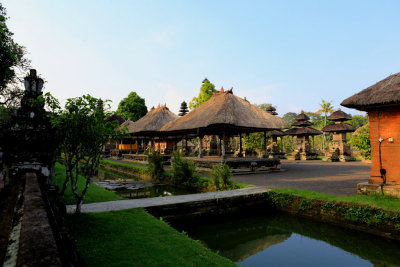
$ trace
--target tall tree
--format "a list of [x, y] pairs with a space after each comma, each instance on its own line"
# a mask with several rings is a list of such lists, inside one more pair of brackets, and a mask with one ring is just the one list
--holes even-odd
[[[322, 98], [322, 102], [320, 105], [321, 109], [316, 112], [318, 114], [324, 114], [324, 128], [326, 125], [327, 119], [327, 115], [328, 113], [332, 113], [334, 112], [332, 104], [332, 101], [330, 101], [328, 102], [323, 99]], [[326, 136], [324, 131], [323, 136], [323, 140], [322, 145], [324, 150], [325, 150], [325, 146]]]
[[[104, 102], [89, 95], [85, 95], [80, 97], [69, 99], [65, 105], [65, 110], [58, 115], [52, 118], [53, 125], [61, 142], [60, 149], [64, 156], [66, 169], [66, 179], [63, 186], [62, 192], [64, 191], [69, 182], [71, 182], [72, 191], [76, 201], [76, 213], [80, 213], [81, 206], [88, 190], [92, 178], [95, 174], [101, 158], [103, 154], [103, 146], [111, 139], [121, 137], [121, 133], [118, 129], [118, 123], [112, 122], [105, 122], [106, 115], [103, 107]], [[78, 181], [81, 175], [86, 178], [85, 187], [78, 190]]]
[[290, 125], [292, 125], [295, 121], [295, 117], [296, 119], [297, 114], [293, 112], [287, 112], [289, 113], [285, 113], [282, 118], [284, 120]]
[[116, 112], [116, 114], [120, 116], [126, 120], [130, 118], [132, 121], [136, 121], [142, 117], [147, 113], [147, 108], [145, 103], [145, 99], [140, 97], [136, 92], [131, 92], [126, 98], [122, 99], [118, 106], [118, 108]]
[[[18, 89], [19, 82], [21, 82], [26, 71], [29, 67], [30, 63], [24, 56], [26, 52], [25, 48], [17, 43], [13, 39], [13, 33], [8, 28], [6, 23], [8, 18], [7, 15], [6, 10], [0, 2], [0, 99], [0, 104], [7, 106], [18, 98], [22, 96], [22, 90]], [[19, 70], [21, 73], [21, 77], [17, 76]]]
[[189, 102], [189, 108], [192, 109], [193, 109], [199, 106], [211, 98], [214, 92], [218, 92], [219, 91], [215, 90], [215, 85], [210, 82], [207, 78], [205, 78], [202, 83], [202, 85], [200, 88], [200, 92], [198, 96], [199, 97], [193, 97], [192, 101]]

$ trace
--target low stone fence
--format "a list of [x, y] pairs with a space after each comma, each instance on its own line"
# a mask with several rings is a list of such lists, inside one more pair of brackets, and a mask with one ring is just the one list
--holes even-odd
[[307, 217], [317, 221], [324, 222], [377, 235], [391, 239], [400, 240], [400, 213], [386, 210], [365, 205], [341, 202], [311, 199], [305, 197], [271, 191], [267, 196], [267, 200], [270, 206], [278, 210], [284, 211], [302, 217]]

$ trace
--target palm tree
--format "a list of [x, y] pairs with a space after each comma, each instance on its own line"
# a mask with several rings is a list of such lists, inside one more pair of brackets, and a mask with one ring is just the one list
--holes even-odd
[[[334, 101], [330, 101], [328, 102], [323, 99], [322, 98], [322, 103], [320, 105], [321, 109], [316, 112], [318, 114], [324, 113], [324, 127], [326, 126], [327, 116], [328, 113], [333, 113], [333, 106], [330, 104]], [[325, 150], [325, 141], [326, 137], [324, 132], [323, 137], [323, 150]]]

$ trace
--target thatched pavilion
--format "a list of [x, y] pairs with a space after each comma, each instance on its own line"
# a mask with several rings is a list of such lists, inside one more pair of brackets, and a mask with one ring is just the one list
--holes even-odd
[[[176, 140], [171, 140], [166, 136], [160, 132], [161, 127], [165, 125], [165, 124], [178, 118], [178, 116], [170, 111], [166, 105], [160, 106], [160, 105], [156, 108], [152, 109], [144, 116], [137, 121], [136, 122], [126, 123], [127, 129], [130, 136], [129, 140], [133, 140], [134, 144], [136, 148], [136, 153], [138, 154], [145, 151], [149, 143], [157, 149], [161, 150], [163, 153], [167, 150], [172, 150], [175, 144]], [[129, 159], [138, 158], [137, 156], [131, 155], [123, 155], [123, 159]]]
[[[367, 112], [369, 116], [371, 148], [371, 173], [368, 184], [358, 184], [358, 191], [378, 190], [393, 191], [392, 193], [400, 196], [400, 148], [399, 144], [400, 138], [400, 73], [396, 73], [344, 100], [341, 105], [349, 108], [353, 108]], [[383, 185], [391, 185], [384, 188]]]
[[[264, 132], [264, 144], [266, 144], [266, 131], [282, 129], [288, 127], [284, 120], [276, 116], [270, 114], [245, 100], [234, 95], [232, 89], [224, 92], [222, 88], [221, 92], [215, 94], [207, 101], [184, 116], [170, 122], [163, 126], [160, 131], [175, 135], [184, 134], [195, 134], [199, 137], [198, 148], [198, 159], [203, 157], [202, 139], [206, 135], [219, 135], [221, 142], [221, 158], [229, 164], [234, 165], [232, 162], [226, 160], [225, 144], [229, 136], [239, 135], [240, 142], [239, 155], [242, 151], [241, 133]], [[240, 162], [245, 163], [245, 158]], [[201, 159], [197, 162], [204, 162]], [[258, 162], [254, 158], [253, 162]], [[266, 158], [264, 162], [268, 162]], [[260, 163], [263, 160], [259, 159]]]
[[349, 120], [350, 120], [351, 116], [344, 112], [339, 109], [334, 112], [329, 116], [328, 115], [327, 119], [336, 123], [332, 124], [327, 124], [325, 127], [321, 129], [324, 132], [333, 133], [333, 140], [329, 146], [329, 151], [327, 151], [325, 161], [340, 161], [345, 162], [349, 161], [353, 161], [356, 159], [352, 155], [350, 145], [346, 144], [346, 133], [353, 132], [355, 131], [355, 128], [351, 125], [343, 122]]
[[313, 144], [313, 139], [311, 145], [310, 137], [315, 137], [313, 136], [323, 134], [319, 131], [310, 127], [312, 124], [309, 117], [303, 111], [298, 115], [296, 117], [296, 122], [291, 125], [295, 127], [285, 131], [285, 135], [292, 136], [297, 138], [297, 142], [295, 150], [289, 158], [289, 159], [304, 160], [310, 160], [317, 159], [317, 155], [314, 151]]

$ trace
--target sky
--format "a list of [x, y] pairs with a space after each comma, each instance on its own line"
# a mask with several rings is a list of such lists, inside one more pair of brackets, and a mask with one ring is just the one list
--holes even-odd
[[[189, 102], [193, 97], [198, 95], [202, 80], [206, 77], [219, 89], [223, 86], [226, 90], [233, 87], [233, 93], [255, 104], [272, 103], [282, 117], [286, 112], [317, 111], [322, 100], [331, 101], [336, 110], [343, 100], [392, 74], [400, 72], [400, 15], [400, 1], [252, 1], [220, 0], [216, 1], [174, 0], [163, 1], [59, 0], [0, 0], [10, 17], [7, 24], [14, 34], [14, 40], [27, 48], [33, 66], [46, 81], [45, 89], [63, 102], [68, 98], [89, 94], [95, 97], [112, 100], [112, 109], [116, 110], [118, 103], [133, 90], [145, 99], [148, 108], [166, 103], [173, 112], [178, 113], [181, 101]], [[346, 112], [356, 115], [359, 111], [340, 107]]]

